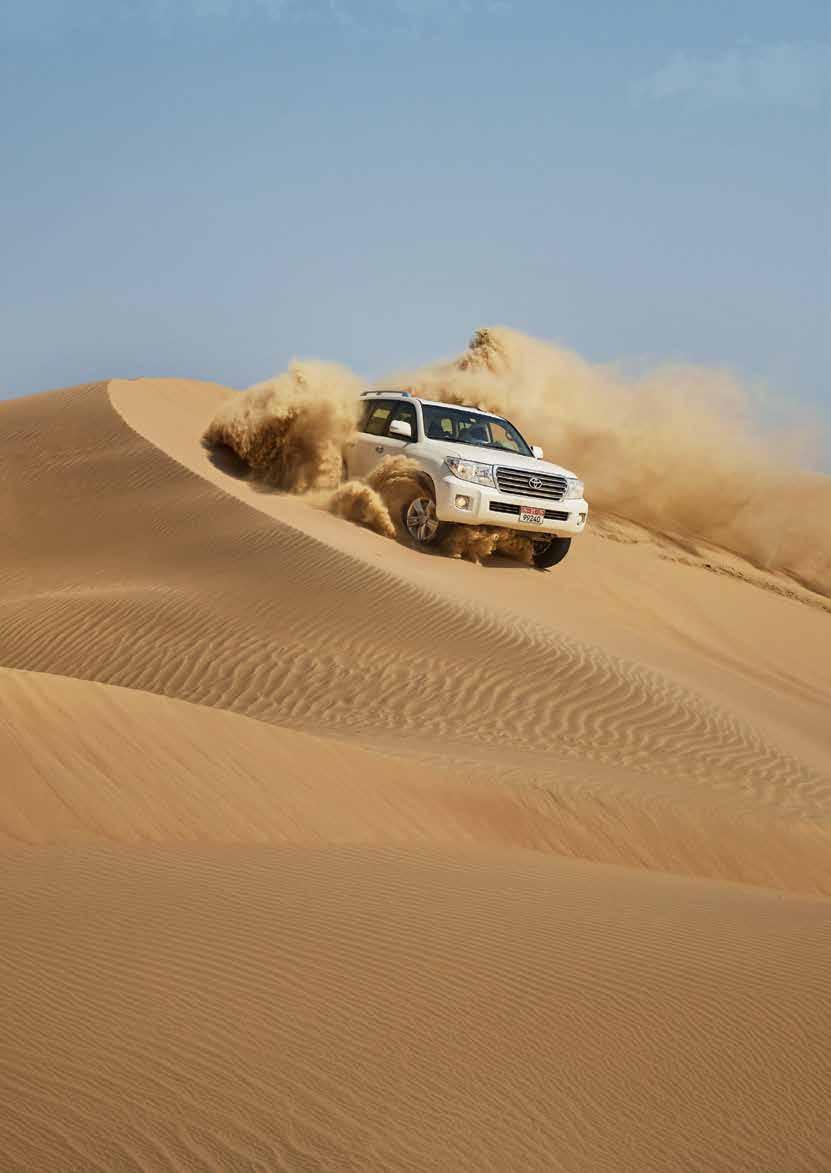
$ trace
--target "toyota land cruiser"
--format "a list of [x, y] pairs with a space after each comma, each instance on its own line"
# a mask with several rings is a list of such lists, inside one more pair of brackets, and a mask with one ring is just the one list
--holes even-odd
[[390, 456], [405, 455], [419, 464], [422, 490], [403, 506], [402, 521], [414, 544], [428, 546], [438, 542], [449, 525], [460, 524], [498, 526], [524, 534], [532, 540], [534, 564], [542, 568], [558, 564], [568, 552], [572, 537], [584, 531], [588, 513], [582, 480], [560, 466], [543, 461], [542, 449], [529, 446], [516, 427], [505, 419], [475, 408], [422, 400], [405, 391], [365, 392], [357, 432], [344, 451], [344, 472], [347, 477], [365, 477], [377, 463]]

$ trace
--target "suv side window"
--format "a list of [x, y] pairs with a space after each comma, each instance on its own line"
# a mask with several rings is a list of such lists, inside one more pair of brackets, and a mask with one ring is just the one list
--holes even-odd
[[454, 425], [455, 413], [449, 410], [444, 412], [441, 407], [430, 405], [423, 408], [425, 427], [427, 437], [440, 440], [453, 440], [456, 435], [456, 430]]
[[416, 409], [413, 404], [405, 401], [402, 401], [398, 403], [393, 415], [393, 419], [403, 421], [410, 424], [412, 433], [412, 437], [415, 442], [418, 438], [418, 429]]
[[371, 435], [381, 436], [385, 434], [395, 405], [394, 401], [382, 400], [373, 403], [366, 419], [363, 423], [361, 430]]
[[373, 401], [361, 400], [357, 426], [357, 432], [364, 432], [366, 429], [366, 425], [373, 406]]

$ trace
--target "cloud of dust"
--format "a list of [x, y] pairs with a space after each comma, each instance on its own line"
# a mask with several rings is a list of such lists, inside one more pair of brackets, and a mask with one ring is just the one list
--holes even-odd
[[[503, 327], [478, 330], [467, 349], [457, 359], [397, 375], [379, 385], [404, 387], [425, 398], [476, 405], [505, 415], [519, 425], [529, 442], [543, 445], [547, 458], [573, 470], [586, 481], [586, 496], [593, 509], [624, 517], [653, 529], [723, 547], [763, 568], [785, 572], [819, 592], [831, 596], [831, 477], [797, 469], [790, 437], [764, 435], [753, 422], [760, 406], [753, 392], [727, 372], [691, 366], [663, 367], [638, 378], [629, 378], [613, 367], [591, 364], [573, 352]], [[295, 362], [282, 374], [227, 400], [205, 434], [205, 443], [229, 446], [262, 481], [292, 493], [336, 486], [340, 479], [342, 446], [355, 428], [363, 382], [346, 368], [324, 362]], [[365, 481], [340, 486], [329, 503], [332, 511], [390, 537], [400, 525], [401, 508], [414, 492], [417, 467], [403, 457], [385, 461]], [[530, 561], [530, 545], [499, 528], [460, 527], [443, 543], [444, 552], [477, 560], [497, 550]]]
[[373, 469], [364, 480], [351, 480], [338, 487], [328, 502], [328, 509], [336, 515], [364, 526], [384, 536], [395, 537], [397, 532], [395, 520], [399, 518], [406, 503], [423, 490], [418, 477], [420, 470], [417, 462], [404, 456], [387, 457]]
[[363, 481], [351, 480], [339, 486], [328, 501], [328, 510], [337, 516], [369, 529], [385, 537], [395, 538], [396, 529], [387, 506], [380, 494]]
[[533, 548], [532, 541], [521, 533], [498, 527], [482, 526], [456, 526], [440, 542], [441, 552], [451, 557], [461, 558], [477, 563], [490, 556], [496, 554], [530, 565], [532, 564]]
[[225, 445], [251, 468], [257, 478], [284, 491], [299, 492], [336, 485], [340, 481], [343, 443], [354, 432], [359, 408], [359, 396], [365, 385], [351, 371], [339, 365], [316, 361], [296, 361], [281, 375], [256, 385], [226, 401], [204, 433], [204, 442], [210, 446]]
[[[328, 508], [332, 513], [389, 538], [403, 533], [403, 508], [424, 489], [419, 477], [420, 468], [417, 462], [404, 456], [385, 457], [368, 475], [365, 481], [353, 480], [342, 484], [329, 499]], [[496, 553], [530, 564], [533, 552], [530, 540], [519, 534], [498, 527], [476, 526], [458, 526], [451, 529], [437, 547], [442, 554], [475, 562]]]
[[663, 367], [637, 379], [629, 379], [613, 368], [591, 364], [574, 353], [503, 327], [478, 330], [466, 351], [456, 360], [397, 375], [391, 384], [408, 388], [421, 397], [476, 405], [504, 414], [519, 426], [529, 442], [544, 446], [546, 458], [572, 469], [585, 480], [589, 505], [662, 531], [686, 534], [725, 548], [766, 569], [784, 571], [814, 589], [831, 595], [831, 477], [801, 471], [792, 465], [790, 437], [764, 436], [753, 423], [758, 404], [751, 391], [727, 372], [691, 366]]
[[404, 506], [423, 490], [418, 477], [420, 469], [416, 461], [403, 456], [387, 457], [373, 469], [364, 480], [351, 480], [339, 486], [329, 500], [328, 505], [330, 512], [388, 537], [396, 537], [397, 531], [395, 519], [400, 518]]

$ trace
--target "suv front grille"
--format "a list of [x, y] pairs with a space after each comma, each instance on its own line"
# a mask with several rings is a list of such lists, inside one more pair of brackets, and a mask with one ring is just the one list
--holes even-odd
[[[496, 482], [500, 491], [509, 495], [537, 497], [553, 500], [562, 500], [567, 490], [567, 479], [561, 475], [536, 473], [519, 468], [496, 467]], [[534, 480], [534, 487], [529, 483]]]
[[[492, 512], [500, 513], [518, 516], [520, 511], [520, 505], [511, 503], [503, 502], [491, 501], [489, 508]], [[545, 519], [550, 520], [567, 521], [570, 516], [568, 512], [546, 509], [544, 512]]]

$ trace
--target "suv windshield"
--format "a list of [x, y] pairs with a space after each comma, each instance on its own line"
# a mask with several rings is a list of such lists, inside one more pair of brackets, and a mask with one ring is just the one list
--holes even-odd
[[530, 457], [533, 453], [521, 434], [505, 419], [450, 406], [423, 404], [422, 409], [426, 437], [430, 439], [464, 444], [510, 452]]

